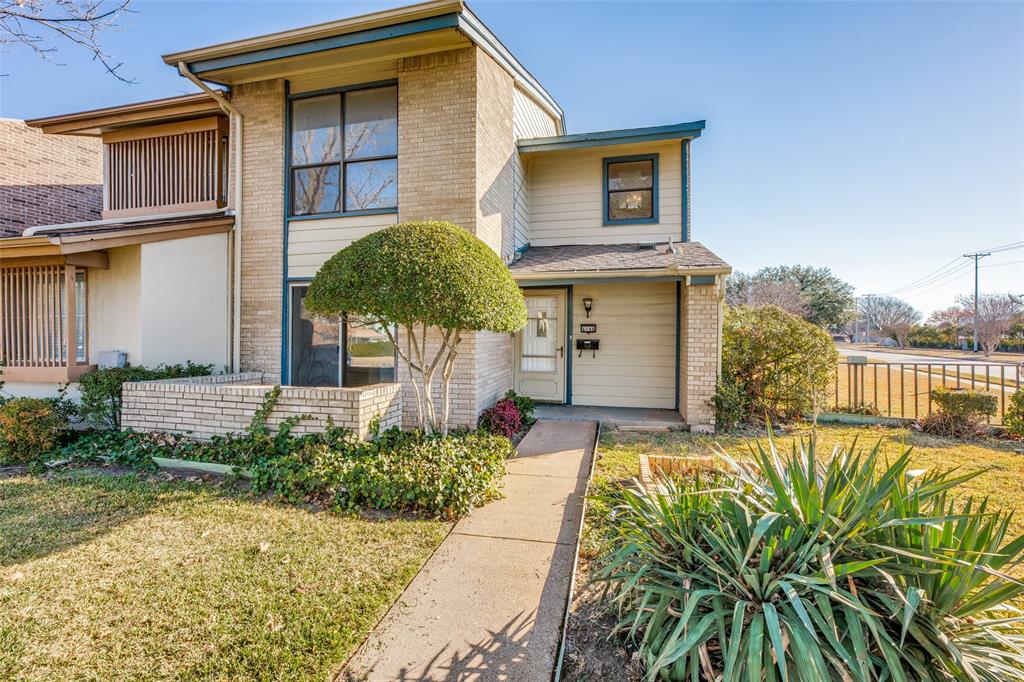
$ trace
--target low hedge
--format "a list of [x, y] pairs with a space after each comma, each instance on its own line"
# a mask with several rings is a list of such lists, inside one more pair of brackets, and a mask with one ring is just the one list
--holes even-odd
[[509, 439], [483, 432], [461, 432], [442, 437], [391, 429], [381, 432], [375, 430], [367, 441], [361, 440], [350, 430], [328, 424], [326, 431], [298, 436], [291, 432], [304, 415], [290, 416], [273, 431], [266, 425], [281, 388], [270, 391], [245, 432], [198, 441], [174, 434], [101, 431], [87, 435], [61, 450], [60, 457], [80, 461], [100, 460], [125, 466], [153, 468], [152, 456], [217, 463], [243, 467], [253, 473], [253, 493], [269, 493], [291, 502], [315, 502], [344, 512], [364, 508], [401, 512], [410, 511], [454, 520], [468, 514], [473, 508], [497, 497], [505, 460], [514, 454]]
[[83, 375], [77, 380], [81, 396], [80, 414], [83, 420], [98, 428], [119, 429], [121, 421], [121, 399], [123, 383], [166, 379], [205, 376], [210, 374], [214, 365], [200, 365], [190, 361], [184, 364], [163, 365], [153, 368], [131, 365], [121, 368], [101, 368]]
[[68, 418], [61, 414], [53, 400], [20, 397], [3, 401], [0, 405], [0, 465], [7, 465], [25, 463], [54, 448], [68, 429]]

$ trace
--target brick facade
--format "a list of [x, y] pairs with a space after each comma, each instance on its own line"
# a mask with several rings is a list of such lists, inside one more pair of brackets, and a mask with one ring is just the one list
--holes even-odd
[[[399, 67], [399, 222], [432, 218], [455, 222], [482, 239], [498, 253], [512, 256], [513, 165], [515, 151], [512, 127], [512, 78], [479, 48], [471, 48], [401, 59]], [[480, 411], [490, 405], [512, 386], [512, 339], [509, 335], [481, 333], [464, 335], [451, 384], [450, 424], [461, 426], [473, 426]], [[410, 425], [416, 419], [415, 395], [403, 366], [399, 377], [405, 387], [405, 422]], [[438, 339], [430, 339], [429, 350], [436, 350]]]
[[[130, 383], [123, 386], [122, 428], [128, 429], [177, 433], [199, 438], [243, 432], [271, 389], [260, 372]], [[362, 438], [367, 437], [372, 420], [379, 419], [381, 429], [401, 425], [402, 399], [399, 384], [391, 383], [359, 388], [321, 388], [283, 387], [267, 424], [275, 428], [285, 419], [294, 415], [309, 415], [292, 430], [297, 434], [323, 431], [329, 418], [337, 425], [352, 429]]]
[[719, 278], [719, 284], [708, 286], [683, 286], [680, 332], [680, 413], [692, 431], [711, 432], [715, 428], [714, 411], [710, 401], [715, 394], [721, 367], [722, 303], [724, 287], [723, 278]]
[[239, 85], [233, 90], [232, 101], [243, 116], [242, 160], [243, 164], [242, 192], [243, 210], [241, 230], [241, 370], [265, 373], [268, 383], [280, 382], [281, 372], [284, 223], [284, 200], [283, 181], [285, 169], [284, 124], [285, 94], [284, 81], [276, 80]]
[[0, 235], [20, 234], [27, 227], [100, 219], [102, 207], [103, 162], [101, 141], [97, 138], [56, 135], [45, 135], [39, 130], [27, 127], [23, 121], [12, 119], [0, 119]]

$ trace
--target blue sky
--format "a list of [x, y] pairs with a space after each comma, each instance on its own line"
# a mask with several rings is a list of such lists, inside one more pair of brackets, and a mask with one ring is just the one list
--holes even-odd
[[[826, 264], [865, 294], [899, 290], [923, 312], [943, 306], [973, 285], [967, 270], [911, 290], [901, 289], [967, 252], [1024, 240], [1024, 3], [946, 2], [630, 2], [474, 2], [472, 8], [543, 83], [565, 109], [570, 133], [708, 119], [705, 135], [693, 145], [693, 234], [743, 272], [778, 263]], [[25, 50], [3, 52], [0, 73], [0, 116], [29, 118], [190, 92], [192, 87], [159, 59], [162, 53], [343, 17], [405, 3], [287, 2], [143, 2], [104, 43], [139, 84], [125, 87], [69, 46], [55, 58], [68, 66], [43, 63]], [[981, 262], [982, 290], [1024, 292], [1024, 249], [1000, 252]]]

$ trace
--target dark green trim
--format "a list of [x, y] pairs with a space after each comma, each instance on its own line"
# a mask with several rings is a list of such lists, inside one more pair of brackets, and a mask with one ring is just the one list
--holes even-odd
[[290, 289], [288, 269], [289, 225], [289, 215], [291, 208], [291, 112], [290, 83], [286, 80], [284, 84], [284, 124], [283, 128], [284, 142], [284, 155], [283, 208], [282, 265], [281, 344], [280, 374], [281, 384], [287, 386], [290, 370], [288, 363], [289, 335], [289, 323]]
[[537, 152], [654, 141], [664, 140], [689, 139], [699, 137], [705, 126], [706, 120], [664, 126], [593, 132], [540, 138], [535, 138], [520, 140], [516, 146], [521, 153]]
[[397, 215], [398, 211], [396, 208], [388, 208], [384, 209], [360, 210], [359, 211], [339, 212], [312, 214], [307, 214], [291, 216], [287, 218], [288, 222], [310, 220], [343, 217], [351, 217], [373, 215], [384, 215], [388, 214]]
[[680, 381], [681, 367], [681, 312], [682, 289], [681, 282], [677, 281], [675, 285], [675, 351], [674, 400], [675, 410], [678, 411], [680, 407], [681, 389]]
[[[659, 154], [649, 154], [613, 157], [603, 158], [603, 225], [657, 224], [659, 220]], [[652, 161], [652, 217], [644, 218], [612, 219], [609, 216], [609, 198], [608, 175], [609, 165], [619, 163], [635, 162], [636, 161]]]
[[506, 61], [523, 81], [529, 84], [546, 104], [558, 112], [562, 133], [566, 130], [564, 111], [540, 83], [485, 24], [467, 8], [460, 16], [459, 30], [478, 44], [482, 42]]
[[573, 363], [573, 343], [574, 335], [573, 316], [574, 300], [573, 285], [566, 286], [567, 296], [566, 304], [567, 308], [566, 317], [567, 322], [566, 327], [565, 354], [566, 364], [566, 374], [565, 405], [573, 405], [572, 381]]
[[188, 64], [189, 70], [198, 76], [204, 73], [291, 57], [306, 55], [346, 47], [365, 44], [443, 29], [456, 29], [459, 25], [459, 13], [452, 13], [444, 15], [336, 36], [276, 47], [257, 50], [241, 54], [198, 61]]
[[[536, 285], [532, 283], [528, 285], [519, 285], [522, 290], [537, 289], [564, 289], [566, 293], [566, 320], [564, 340], [565, 344], [564, 358], [565, 362], [565, 396], [562, 404], [572, 405], [572, 362], [573, 356], [572, 352], [573, 338], [573, 284], [545, 285]], [[513, 362], [517, 362], [517, 358], [513, 356]]]
[[688, 139], [681, 142], [681, 183], [682, 187], [681, 202], [681, 239], [684, 243], [690, 241], [690, 211], [689, 202], [690, 192], [689, 147], [690, 143]]
[[703, 286], [714, 285], [716, 282], [716, 275], [696, 275], [689, 277], [688, 284], [690, 286]]

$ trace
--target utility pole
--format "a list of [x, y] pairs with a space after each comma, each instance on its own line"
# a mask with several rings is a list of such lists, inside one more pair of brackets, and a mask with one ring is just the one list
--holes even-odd
[[973, 336], [973, 352], [978, 353], [978, 326], [977, 322], [978, 310], [978, 300], [979, 288], [978, 279], [979, 267], [978, 263], [980, 259], [991, 255], [989, 252], [982, 253], [979, 252], [970, 254], [964, 254], [963, 257], [973, 259], [974, 261], [975, 278], [974, 297]]

